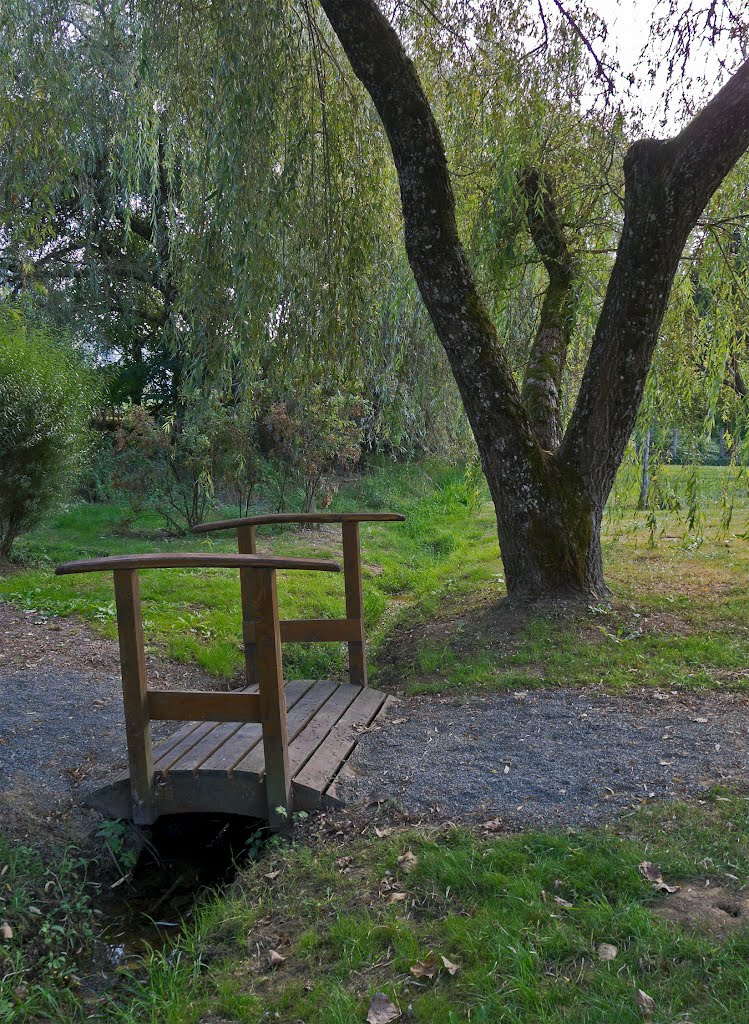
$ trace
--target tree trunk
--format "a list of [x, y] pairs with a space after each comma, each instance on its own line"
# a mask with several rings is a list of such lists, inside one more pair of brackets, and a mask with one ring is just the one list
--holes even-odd
[[497, 515], [497, 527], [508, 595], [511, 600], [531, 601], [542, 599], [586, 599], [606, 597], [609, 593], [604, 579], [600, 536], [603, 508], [594, 504], [587, 494], [583, 483], [572, 470], [549, 458], [535, 496], [530, 501], [523, 485], [514, 486], [504, 465], [494, 458], [483, 456], [482, 463]]
[[458, 233], [453, 191], [439, 128], [414, 66], [398, 36], [375, 0], [320, 0], [357, 77], [370, 94], [388, 136], [399, 181], [407, 253], [418, 287], [448, 358], [474, 434], [494, 503], [508, 592], [511, 597], [598, 596], [605, 593], [600, 542], [602, 513], [636, 420], [672, 284], [687, 238], [713, 192], [749, 145], [749, 60], [676, 138], [667, 141], [643, 140], [630, 147], [625, 161], [625, 210], [621, 239], [573, 415], [559, 447], [558, 388], [574, 311], [570, 286], [571, 267], [562, 232], [556, 232], [552, 195], [539, 179], [527, 176], [529, 227], [549, 273], [551, 287], [522, 396], [510, 368], [508, 356], [480, 294]]

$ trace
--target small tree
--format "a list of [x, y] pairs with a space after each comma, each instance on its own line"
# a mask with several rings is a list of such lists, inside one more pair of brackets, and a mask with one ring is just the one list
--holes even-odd
[[250, 400], [246, 399], [235, 406], [224, 408], [217, 429], [218, 447], [220, 454], [220, 477], [239, 509], [240, 516], [249, 516], [253, 495], [263, 476], [258, 424], [258, 414], [255, 406]]
[[113, 481], [116, 489], [127, 498], [133, 519], [148, 509], [156, 512], [176, 535], [184, 534], [203, 521], [214, 489], [218, 439], [216, 421], [203, 404], [191, 406], [180, 420], [171, 419], [161, 423], [142, 406], [132, 406], [117, 433], [115, 441], [116, 460]]
[[71, 490], [90, 437], [88, 426], [93, 396], [93, 377], [68, 341], [13, 306], [0, 303], [0, 558], [8, 560], [16, 537], [34, 526], [42, 516]]
[[317, 501], [327, 508], [336, 492], [335, 473], [354, 468], [360, 459], [363, 433], [361, 424], [364, 412], [364, 403], [354, 394], [335, 384], [310, 383], [282, 401], [277, 401], [271, 406], [268, 423], [275, 450], [283, 462], [301, 481], [304, 492], [302, 512], [311, 512]]

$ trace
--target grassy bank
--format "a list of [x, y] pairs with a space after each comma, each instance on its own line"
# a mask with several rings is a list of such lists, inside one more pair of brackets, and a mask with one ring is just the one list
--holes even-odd
[[[636, 481], [625, 473], [607, 513], [604, 544], [606, 571], [615, 599], [571, 617], [536, 610], [530, 614], [497, 616], [492, 611], [505, 589], [492, 509], [485, 491], [477, 491], [462, 470], [429, 463], [380, 466], [340, 490], [334, 507], [342, 510], [360, 508], [405, 512], [406, 523], [362, 526], [365, 608], [373, 679], [412, 691], [475, 687], [505, 688], [555, 684], [744, 688], [749, 678], [749, 548], [745, 481], [728, 468], [662, 469], [659, 491], [667, 507], [647, 512], [635, 511]], [[142, 536], [124, 536], [118, 531], [125, 511], [115, 506], [78, 504], [69, 508], [23, 540], [19, 550], [31, 567], [0, 578], [0, 598], [54, 615], [79, 615], [109, 637], [116, 632], [111, 581], [107, 574], [55, 578], [53, 565], [66, 559], [147, 550], [234, 550], [232, 533], [171, 539], [158, 534], [158, 521], [145, 519], [137, 524]], [[218, 676], [235, 677], [242, 665], [238, 580], [229, 570], [147, 574], [143, 586], [146, 638], [152, 648], [182, 660], [193, 660]], [[325, 574], [285, 573], [280, 584], [281, 612], [288, 618], [343, 614], [342, 580]], [[265, 528], [260, 533], [260, 549], [288, 555], [340, 556], [337, 528], [302, 531]], [[319, 677], [344, 671], [344, 647], [289, 644], [284, 651], [288, 677]]]
[[[279, 846], [243, 872], [226, 895], [208, 898], [173, 948], [133, 960], [101, 992], [90, 989], [85, 976], [90, 940], [73, 931], [67, 945], [78, 945], [78, 971], [50, 972], [23, 953], [24, 943], [36, 950], [35, 918], [22, 898], [3, 911], [15, 926], [15, 939], [0, 945], [0, 1019], [18, 1024], [92, 1020], [122, 1024], [260, 1024], [265, 1021], [352, 1024], [365, 1020], [372, 995], [381, 991], [402, 1011], [404, 1019], [440, 1024], [470, 1021], [552, 1024], [642, 1021], [636, 995], [639, 988], [654, 1000], [653, 1024], [688, 1020], [708, 1024], [734, 1024], [749, 1014], [749, 934], [740, 919], [728, 917], [723, 936], [713, 933], [694, 916], [669, 924], [657, 912], [677, 897], [657, 893], [638, 867], [644, 861], [655, 863], [669, 883], [693, 884], [696, 892], [719, 891], [718, 904], [740, 907], [749, 870], [749, 811], [746, 800], [717, 794], [700, 806], [647, 807], [622, 827], [578, 833], [534, 833], [497, 837], [458, 829], [403, 832], [356, 828], [318, 838], [309, 845]], [[613, 960], [601, 960], [600, 944], [616, 947]], [[16, 892], [16, 858], [5, 878]]]

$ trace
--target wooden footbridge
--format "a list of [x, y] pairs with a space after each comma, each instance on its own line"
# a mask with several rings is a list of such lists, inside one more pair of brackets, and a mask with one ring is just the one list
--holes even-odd
[[[337, 786], [361, 730], [374, 722], [387, 703], [387, 696], [367, 686], [360, 550], [360, 522], [404, 520], [402, 515], [383, 513], [316, 513], [249, 517], [197, 526], [199, 532], [229, 529], [237, 530], [239, 553], [177, 553], [116, 556], [67, 563], [57, 568], [57, 574], [113, 571], [116, 602], [129, 770], [93, 794], [89, 802], [108, 816], [149, 824], [161, 815], [209, 811], [264, 818], [277, 828], [286, 823], [293, 811], [340, 804]], [[140, 601], [140, 570], [188, 568], [236, 568], [239, 572], [246, 674], [245, 687], [231, 692], [150, 690], [147, 684]], [[256, 554], [256, 527], [276, 523], [337, 523], [342, 530], [346, 618], [283, 621], [279, 620], [276, 570], [341, 571], [341, 565], [331, 560], [267, 556]], [[344, 641], [349, 648], [349, 682], [293, 681], [284, 686], [281, 647], [282, 642]], [[152, 746], [151, 720], [167, 720], [187, 723], [157, 747]]]

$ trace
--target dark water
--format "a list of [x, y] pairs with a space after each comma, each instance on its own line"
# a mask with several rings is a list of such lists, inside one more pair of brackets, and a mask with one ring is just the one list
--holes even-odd
[[127, 879], [114, 888], [103, 891], [97, 903], [106, 925], [102, 938], [107, 958], [115, 966], [125, 965], [146, 953], [149, 947], [154, 949], [168, 947], [177, 936], [183, 923], [189, 923], [197, 900], [208, 892], [223, 888], [232, 881], [240, 865], [258, 854], [269, 835], [266, 823], [253, 819], [221, 815], [196, 814], [163, 817], [144, 832], [145, 842], [137, 862]]

